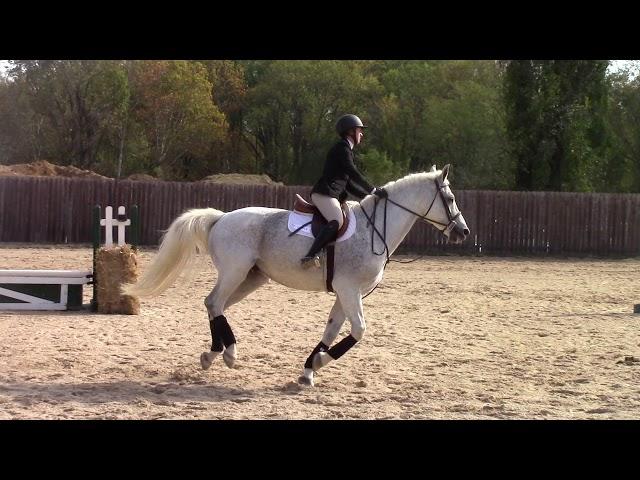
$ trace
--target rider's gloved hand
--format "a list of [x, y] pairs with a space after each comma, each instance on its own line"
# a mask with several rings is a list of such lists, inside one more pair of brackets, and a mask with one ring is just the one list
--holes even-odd
[[379, 197], [380, 198], [388, 198], [388, 193], [384, 188], [380, 188], [376, 187], [373, 193], [375, 195]]

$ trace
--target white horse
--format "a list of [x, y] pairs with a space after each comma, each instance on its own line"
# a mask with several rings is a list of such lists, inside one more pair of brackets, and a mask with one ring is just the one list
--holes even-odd
[[[291, 235], [287, 227], [289, 210], [259, 207], [248, 207], [226, 213], [212, 208], [189, 210], [176, 219], [165, 233], [158, 252], [148, 269], [136, 284], [124, 286], [123, 293], [136, 296], [155, 296], [167, 289], [199, 251], [209, 253], [218, 272], [218, 282], [205, 300], [212, 336], [212, 350], [201, 355], [202, 368], [207, 369], [220, 353], [228, 367], [232, 367], [237, 357], [236, 339], [224, 314], [225, 309], [241, 300], [271, 279], [290, 288], [312, 291], [327, 291], [323, 268], [302, 269], [299, 261], [309, 249], [312, 239], [299, 235]], [[381, 281], [388, 258], [399, 245], [419, 218], [432, 224], [445, 235], [448, 241], [459, 243], [469, 235], [468, 227], [457, 206], [448, 181], [449, 165], [438, 171], [434, 165], [430, 172], [412, 174], [384, 186], [388, 193], [388, 202], [369, 195], [360, 202], [348, 202], [355, 215], [357, 227], [352, 237], [335, 244], [335, 272], [332, 285], [337, 297], [332, 309], [321, 341], [309, 355], [299, 382], [314, 385], [313, 372], [341, 356], [363, 337], [366, 329], [362, 300]], [[332, 346], [346, 319], [350, 321], [350, 334]], [[386, 248], [386, 257], [380, 254]]]

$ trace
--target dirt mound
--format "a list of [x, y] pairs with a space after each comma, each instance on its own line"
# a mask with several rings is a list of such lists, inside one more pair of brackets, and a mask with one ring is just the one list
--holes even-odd
[[[88, 170], [83, 170], [73, 166], [62, 166], [53, 164], [43, 160], [26, 164], [0, 165], [0, 176], [40, 176], [102, 178], [107, 179], [109, 178]], [[210, 175], [198, 181], [202, 182], [219, 184], [252, 185], [283, 185], [283, 182], [275, 182], [267, 175], [230, 173], [232, 174], [222, 174]], [[152, 181], [157, 182], [162, 180], [151, 175], [143, 173], [136, 173], [126, 177], [127, 180], [140, 181]]]
[[40, 160], [32, 163], [24, 164], [19, 164], [4, 166], [0, 166], [0, 176], [44, 176], [67, 177], [108, 178], [91, 171], [80, 169], [74, 166], [62, 166], [52, 164], [44, 160]]
[[142, 173], [137, 173], [135, 174], [130, 175], [125, 179], [129, 180], [138, 181], [160, 181], [162, 180], [150, 175]]
[[210, 175], [198, 181], [200, 182], [226, 184], [234, 184], [239, 185], [239, 184], [262, 185], [283, 185], [283, 183], [273, 181], [268, 175], [264, 174], [260, 175], [256, 174], [244, 174], [233, 173], [229, 174], [222, 174]]
[[13, 172], [13, 171], [9, 166], [1, 165], [0, 166], [0, 176], [14, 176], [18, 175], [17, 173]]

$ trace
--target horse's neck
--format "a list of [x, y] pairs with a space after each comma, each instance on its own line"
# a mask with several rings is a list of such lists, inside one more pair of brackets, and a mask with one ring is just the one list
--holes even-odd
[[[433, 195], [432, 191], [427, 180], [404, 184], [399, 181], [387, 188], [390, 199], [408, 209], [419, 214], [425, 214], [430, 200], [428, 195]], [[393, 253], [409, 232], [417, 220], [417, 216], [389, 202], [386, 206], [386, 220], [387, 224], [386, 233], [386, 242], [389, 249], [389, 254]], [[377, 204], [375, 224], [379, 232], [383, 234], [385, 215], [385, 201], [383, 200]], [[371, 216], [375, 200], [373, 196], [368, 196], [361, 204], [367, 213]]]

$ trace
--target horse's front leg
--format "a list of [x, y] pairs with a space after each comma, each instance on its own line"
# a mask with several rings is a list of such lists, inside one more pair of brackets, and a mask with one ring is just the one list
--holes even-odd
[[[349, 319], [351, 326], [351, 332], [339, 342], [330, 348], [318, 350], [313, 356], [312, 364], [312, 368], [315, 372], [333, 360], [337, 360], [363, 338], [366, 328], [362, 305], [362, 296], [359, 290], [349, 289], [342, 290], [336, 289], [342, 310], [344, 316]], [[335, 335], [331, 340], [335, 340]]]
[[339, 299], [336, 299], [331, 311], [329, 317], [321, 342], [317, 345], [306, 360], [304, 367], [303, 375], [299, 377], [299, 383], [314, 386], [314, 370], [319, 369], [322, 365], [320, 364], [319, 355], [327, 351], [338, 335], [346, 317], [340, 304]]

